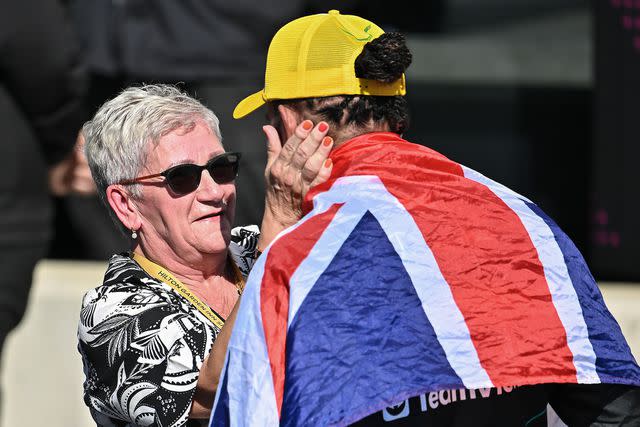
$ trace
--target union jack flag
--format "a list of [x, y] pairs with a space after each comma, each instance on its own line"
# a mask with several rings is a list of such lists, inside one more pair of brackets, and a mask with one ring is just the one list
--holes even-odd
[[460, 388], [504, 387], [543, 383], [614, 383], [640, 385], [640, 371], [616, 322], [609, 312], [580, 252], [558, 226], [530, 200], [430, 149], [410, 143], [391, 133], [372, 133], [351, 140], [332, 152], [334, 167], [329, 181], [311, 190], [305, 201], [306, 215], [295, 226], [282, 233], [256, 263], [243, 294], [211, 420], [211, 425], [346, 425], [401, 400], [431, 391]]

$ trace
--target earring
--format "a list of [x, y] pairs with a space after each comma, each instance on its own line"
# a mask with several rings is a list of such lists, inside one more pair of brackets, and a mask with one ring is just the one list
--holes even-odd
[[131, 230], [131, 237], [133, 240], [137, 239], [138, 235], [136, 230], [132, 229]]

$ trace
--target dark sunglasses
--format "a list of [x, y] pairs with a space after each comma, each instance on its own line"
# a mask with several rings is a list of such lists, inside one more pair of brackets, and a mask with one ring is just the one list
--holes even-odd
[[185, 164], [176, 165], [160, 173], [139, 177], [132, 179], [118, 182], [123, 185], [137, 183], [144, 180], [163, 176], [167, 185], [168, 185], [172, 192], [179, 196], [187, 194], [196, 190], [200, 183], [203, 170], [207, 170], [216, 183], [221, 184], [231, 183], [237, 176], [241, 153], [235, 152], [226, 152], [215, 157], [208, 161], [205, 165]]

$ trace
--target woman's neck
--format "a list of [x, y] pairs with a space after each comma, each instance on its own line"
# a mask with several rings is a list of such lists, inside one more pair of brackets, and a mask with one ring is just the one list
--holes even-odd
[[202, 287], [222, 280], [230, 280], [227, 265], [228, 251], [213, 254], [196, 252], [179, 257], [173, 250], [155, 250], [137, 245], [132, 252], [142, 255], [146, 258], [170, 271], [174, 276], [188, 286]]
[[224, 253], [208, 254], [199, 254], [199, 256], [179, 258], [172, 251], [168, 253], [149, 250], [139, 245], [133, 251], [168, 270], [175, 278], [179, 280], [195, 295], [224, 318], [229, 315], [239, 296], [239, 291], [237, 287], [235, 273], [228, 260], [228, 249]]

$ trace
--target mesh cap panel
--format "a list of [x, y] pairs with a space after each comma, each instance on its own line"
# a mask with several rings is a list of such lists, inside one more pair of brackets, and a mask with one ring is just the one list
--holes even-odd
[[262, 105], [267, 101], [278, 99], [290, 99], [355, 94], [390, 96], [405, 95], [404, 76], [396, 81], [388, 84], [364, 79], [358, 79], [355, 75], [354, 63], [366, 43], [380, 36], [384, 32], [381, 28], [371, 22], [359, 17], [350, 15], [342, 15], [337, 11], [333, 10], [326, 14], [317, 14], [297, 19], [287, 24], [278, 31], [270, 44], [265, 75], [265, 86], [263, 90], [252, 95], [240, 102], [234, 111], [235, 119], [244, 116]]

